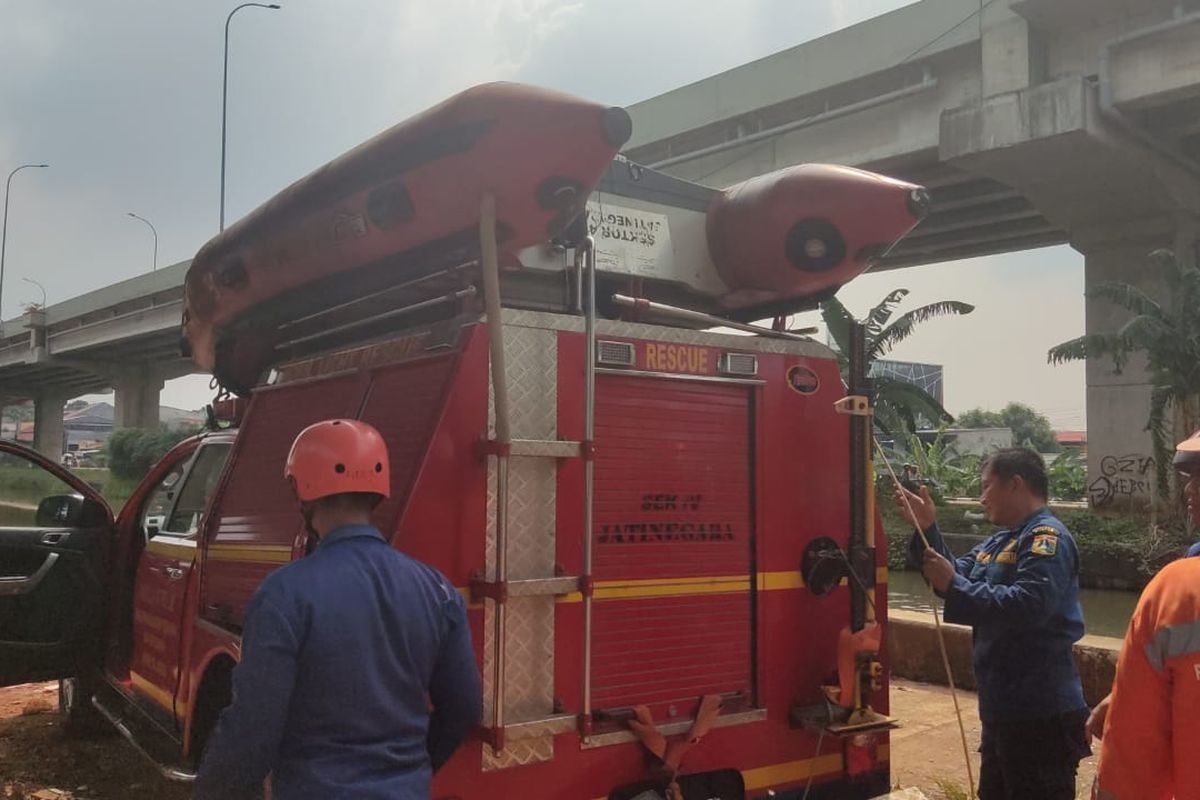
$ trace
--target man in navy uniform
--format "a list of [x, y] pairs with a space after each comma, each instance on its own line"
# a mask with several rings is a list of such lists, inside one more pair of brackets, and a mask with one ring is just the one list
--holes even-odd
[[944, 620], [972, 626], [975, 670], [982, 726], [980, 800], [1074, 800], [1077, 763], [1090, 752], [1084, 729], [1088, 713], [1072, 650], [1085, 631], [1078, 596], [1078, 553], [1071, 534], [1046, 506], [1049, 483], [1041, 456], [1023, 447], [997, 451], [982, 464], [981, 501], [991, 521], [1002, 529], [956, 560], [944, 541], [936, 523], [936, 508], [925, 486], [918, 494], [897, 486], [896, 497], [903, 516], [924, 532], [930, 547], [915, 533], [910, 545], [910, 556], [921, 563], [924, 576], [945, 601]]
[[480, 680], [462, 598], [442, 573], [393, 549], [371, 520], [373, 510], [390, 492], [387, 446], [377, 429], [358, 420], [337, 419], [312, 424], [297, 436], [287, 460], [285, 476], [294, 489], [306, 527], [320, 542], [313, 554], [270, 573], [256, 592], [245, 613], [241, 660], [233, 673], [233, 697], [206, 746], [195, 788], [195, 800], [226, 800], [251, 794], [271, 772], [274, 800], [428, 800], [432, 778], [479, 721], [482, 703]]

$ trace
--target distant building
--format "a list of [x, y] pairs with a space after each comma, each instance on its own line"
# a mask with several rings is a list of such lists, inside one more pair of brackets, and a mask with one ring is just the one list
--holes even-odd
[[[100, 448], [114, 430], [115, 409], [112, 404], [105, 402], [98, 402], [76, 410], [64, 413], [64, 450], [68, 452]], [[205, 420], [203, 411], [189, 411], [164, 406], [159, 408], [161, 424], [172, 430], [201, 427]], [[20, 441], [32, 441], [32, 423], [21, 423], [29, 426], [29, 439]]]
[[926, 430], [918, 431], [918, 435], [924, 442], [934, 442], [940, 433], [943, 442], [952, 445], [959, 454], [984, 456], [999, 449], [1013, 446], [1013, 434], [1011, 428], [978, 428], [974, 429], [952, 428], [941, 430]]
[[103, 442], [112, 433], [114, 422], [114, 408], [109, 402], [93, 403], [78, 410], [66, 412], [63, 419], [65, 450], [72, 451], [79, 450], [84, 443]]
[[196, 428], [204, 425], [206, 421], [206, 416], [203, 410], [190, 411], [161, 405], [159, 411], [160, 422], [171, 430]]
[[870, 378], [885, 377], [907, 382], [920, 388], [933, 397], [940, 404], [944, 403], [943, 374], [943, 365], [887, 360], [878, 360], [871, 363]]
[[1087, 452], [1087, 431], [1055, 431], [1056, 442], [1067, 450], [1075, 450], [1079, 451], [1081, 455], [1086, 456]]

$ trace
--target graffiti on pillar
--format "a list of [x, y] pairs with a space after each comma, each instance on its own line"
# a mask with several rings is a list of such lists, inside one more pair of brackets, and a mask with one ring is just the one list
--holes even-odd
[[1139, 496], [1149, 496], [1153, 490], [1154, 470], [1154, 457], [1137, 454], [1127, 454], [1120, 456], [1105, 456], [1100, 461], [1100, 475], [1089, 483], [1088, 492], [1089, 499], [1092, 507], [1102, 507], [1122, 498], [1131, 498]]

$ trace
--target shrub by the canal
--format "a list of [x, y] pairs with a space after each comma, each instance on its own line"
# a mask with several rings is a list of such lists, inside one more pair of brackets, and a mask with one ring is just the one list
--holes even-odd
[[[1110, 589], [1139, 589], [1165, 564], [1183, 554], [1191, 541], [1184, 526], [1178, 523], [1152, 525], [1148, 517], [1105, 515], [1082, 509], [1064, 508], [1053, 510], [1073, 534], [1080, 552], [1081, 570], [1081, 585], [1091, 588]], [[972, 520], [983, 512], [982, 507], [949, 506], [939, 509], [940, 527], [945, 533], [964, 537], [951, 545], [955, 552], [966, 552], [972, 539], [980, 540], [994, 529], [988, 522]], [[907, 569], [906, 553], [912, 530], [890, 502], [881, 502], [879, 506], [888, 541], [888, 562], [891, 569]]]
[[112, 474], [119, 478], [134, 480], [139, 479], [147, 473], [174, 445], [198, 431], [192, 429], [170, 430], [162, 427], [158, 430], [124, 429], [115, 431], [106, 442], [105, 447]]

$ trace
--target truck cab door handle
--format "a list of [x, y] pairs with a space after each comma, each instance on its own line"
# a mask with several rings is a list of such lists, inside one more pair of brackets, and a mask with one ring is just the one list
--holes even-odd
[[31, 592], [39, 585], [55, 564], [59, 557], [58, 553], [47, 553], [42, 565], [32, 574], [24, 577], [18, 576], [0, 578], [0, 596], [24, 595]]

